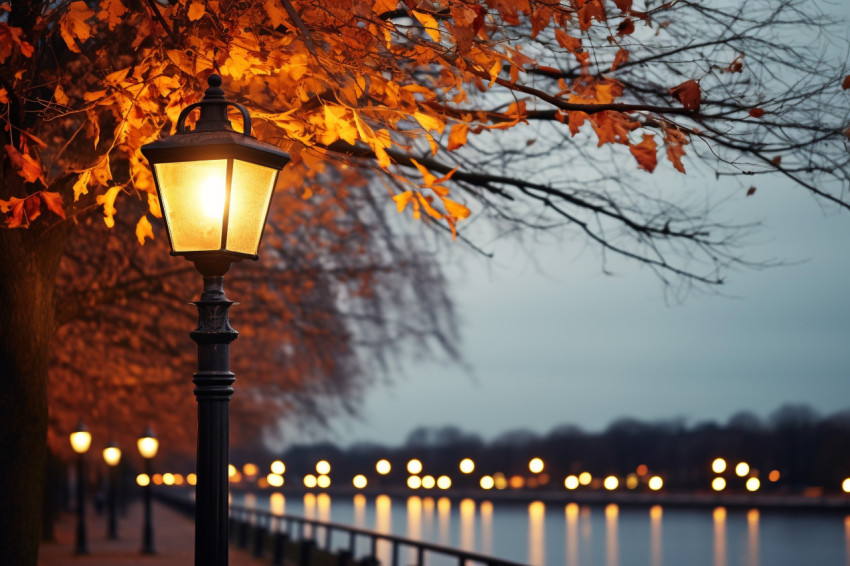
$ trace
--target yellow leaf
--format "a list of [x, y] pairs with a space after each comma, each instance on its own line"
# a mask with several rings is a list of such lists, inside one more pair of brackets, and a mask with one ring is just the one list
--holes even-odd
[[437, 179], [430, 171], [414, 159], [411, 158], [411, 161], [419, 171], [423, 178], [425, 185], [430, 187]]
[[450, 199], [442, 197], [442, 200], [445, 207], [450, 216], [454, 219], [463, 219], [467, 218], [470, 214], [470, 210], [465, 206]]
[[18, 171], [16, 172], [28, 182], [33, 183], [40, 179], [44, 181], [42, 168], [40, 163], [29, 154], [20, 152], [16, 147], [6, 144], [5, 149], [13, 166]]
[[91, 169], [82, 172], [73, 187], [74, 197], [75, 202], [79, 200], [80, 196], [84, 194], [88, 194], [88, 187], [91, 176]]
[[200, 19], [204, 15], [205, 11], [205, 7], [203, 1], [193, 0], [190, 5], [187, 14], [190, 21], [195, 21]]
[[283, 14], [282, 8], [277, 0], [264, 0], [264, 7], [269, 19], [269, 23], [272, 28], [276, 28], [284, 23], [286, 20]]
[[114, 203], [117, 196], [121, 189], [121, 186], [112, 186], [105, 194], [96, 196], [96, 203], [103, 206], [104, 216], [104, 221], [107, 227], [111, 228], [115, 225], [114, 216], [117, 212], [114, 206]]
[[411, 12], [424, 28], [426, 33], [427, 33], [433, 42], [440, 42], [440, 36], [439, 25], [434, 17], [428, 14], [414, 10]]
[[151, 225], [146, 216], [142, 216], [138, 222], [135, 230], [135, 234], [141, 246], [145, 244], [145, 237], [149, 238], [153, 240], [154, 236]]
[[54, 93], [54, 97], [57, 103], [64, 106], [68, 105], [70, 101], [61, 86], [62, 85], [57, 85]]
[[432, 197], [425, 197], [419, 193], [415, 193], [419, 201], [426, 212], [432, 217], [438, 220], [443, 219], [443, 215], [438, 211], [432, 207], [429, 199]]
[[149, 210], [154, 217], [158, 218], [162, 218], [162, 214], [158, 196], [152, 193], [147, 193], [148, 203]]
[[85, 21], [94, 16], [94, 11], [89, 8], [84, 1], [78, 0], [70, 4], [64, 14], [60, 22], [60, 33], [67, 46], [72, 52], [79, 53], [81, 52], [75, 41], [77, 38], [82, 44], [91, 37], [91, 26]]
[[434, 116], [420, 112], [415, 112], [414, 116], [426, 131], [434, 130], [441, 134], [442, 134], [445, 128], [445, 122]]
[[396, 204], [399, 213], [403, 212], [407, 205], [411, 200], [413, 196], [413, 192], [409, 190], [399, 194], [392, 197]]

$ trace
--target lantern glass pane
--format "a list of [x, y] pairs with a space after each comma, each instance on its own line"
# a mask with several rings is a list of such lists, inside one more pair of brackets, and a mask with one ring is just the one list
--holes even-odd
[[219, 250], [221, 246], [221, 237], [226, 191], [227, 159], [215, 160], [158, 163], [155, 166], [163, 211], [169, 228], [174, 252], [185, 252], [211, 250]]
[[152, 458], [156, 456], [158, 449], [158, 440], [153, 437], [142, 437], [137, 440], [137, 444], [140, 455], [144, 458]]
[[87, 452], [91, 444], [91, 434], [86, 431], [77, 431], [70, 434], [70, 442], [73, 450], [77, 453], [81, 454]]
[[239, 160], [234, 160], [231, 188], [230, 210], [227, 235], [227, 249], [231, 251], [256, 255], [278, 171], [275, 169]]

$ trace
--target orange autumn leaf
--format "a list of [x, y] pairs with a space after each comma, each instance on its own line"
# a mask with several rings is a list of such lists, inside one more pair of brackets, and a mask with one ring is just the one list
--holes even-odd
[[115, 200], [118, 194], [121, 190], [121, 186], [113, 186], [104, 194], [96, 196], [96, 204], [103, 206], [104, 217], [104, 221], [108, 228], [112, 228], [115, 223], [114, 216], [117, 212], [117, 210], [114, 206]]
[[629, 50], [622, 48], [620, 48], [617, 53], [614, 59], [610, 69], [613, 73], [620, 65], [628, 61], [629, 55]]
[[138, 241], [140, 245], [145, 245], [145, 238], [154, 239], [152, 227], [146, 216], [142, 216], [138, 222], [135, 229], [135, 234]]
[[699, 84], [696, 80], [691, 79], [677, 86], [670, 89], [669, 92], [673, 98], [679, 101], [687, 110], [698, 111], [700, 107], [701, 99], [701, 90]]
[[447, 149], [453, 151], [465, 145], [467, 141], [468, 127], [467, 123], [457, 123], [452, 126], [449, 137]]
[[643, 139], [639, 144], [630, 146], [630, 151], [637, 161], [639, 168], [643, 169], [649, 172], [653, 172], [657, 164], [657, 145], [652, 134], [644, 134]]
[[559, 28], [555, 29], [555, 37], [559, 45], [565, 49], [573, 53], [577, 53], [580, 48], [581, 50], [581, 39], [571, 36]]
[[398, 212], [400, 213], [404, 211], [407, 205], [413, 197], [413, 191], [408, 190], [392, 197], [396, 204]]
[[448, 198], [440, 197], [446, 210], [453, 220], [466, 219], [470, 214], [470, 210], [465, 206]]
[[423, 27], [425, 31], [432, 41], [436, 42], [440, 42], [440, 36], [439, 25], [436, 19], [429, 14], [414, 10], [410, 10], [416, 19]]
[[63, 219], [66, 218], [63, 199], [61, 195], [57, 192], [49, 191], [40, 191], [38, 194], [48, 209]]
[[631, 12], [632, 4], [633, 0], [613, 0], [614, 3], [621, 12], [626, 13]]
[[121, 23], [122, 16], [128, 11], [121, 0], [102, 0], [100, 5], [101, 9], [97, 16], [98, 20], [107, 22], [108, 29], [112, 30]]
[[33, 183], [39, 180], [44, 181], [42, 168], [40, 163], [31, 156], [21, 152], [12, 145], [6, 144], [5, 150], [14, 168], [20, 176], [24, 178], [27, 182]]
[[431, 206], [431, 201], [432, 197], [427, 197], [417, 192], [416, 195], [422, 207], [428, 215], [437, 220], [443, 220], [443, 214], [438, 211]]
[[685, 173], [685, 169], [681, 159], [685, 154], [684, 146], [688, 145], [689, 141], [687, 137], [682, 131], [677, 128], [664, 128], [664, 142], [666, 146], [668, 159], [673, 165], [675, 169], [682, 173]]
[[588, 0], [582, 7], [577, 10], [580, 28], [582, 31], [586, 31], [590, 28], [593, 18], [599, 22], [604, 22], [606, 19], [605, 9], [600, 0]]
[[415, 119], [419, 122], [426, 131], [436, 131], [442, 135], [446, 125], [444, 121], [434, 116], [420, 112], [415, 112], [414, 115]]
[[203, 17], [205, 10], [204, 2], [197, 0], [193, 0], [190, 5], [188, 10], [187, 15], [190, 21], [196, 21]]
[[86, 21], [94, 16], [94, 11], [89, 8], [84, 1], [78, 0], [71, 3], [60, 22], [60, 33], [67, 46], [72, 52], [81, 53], [76, 41], [83, 43], [91, 37], [91, 27]]

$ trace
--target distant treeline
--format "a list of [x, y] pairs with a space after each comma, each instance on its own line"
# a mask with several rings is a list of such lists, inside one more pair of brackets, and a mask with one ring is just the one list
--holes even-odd
[[[785, 405], [763, 420], [751, 412], [739, 412], [726, 423], [704, 422], [689, 426], [681, 419], [647, 422], [631, 418], [618, 418], [602, 432], [586, 432], [574, 425], [560, 425], [544, 436], [524, 429], [510, 431], [488, 442], [455, 426], [420, 427], [410, 433], [405, 444], [399, 447], [389, 447], [372, 444], [356, 444], [344, 449], [328, 443], [293, 446], [282, 454], [252, 454], [255, 462], [282, 458], [287, 466], [287, 474], [293, 480], [313, 471], [317, 460], [326, 459], [333, 464], [333, 480], [349, 483], [354, 474], [361, 473], [383, 485], [404, 484], [408, 475], [405, 468], [408, 459], [417, 458], [424, 464], [422, 474], [449, 475], [456, 485], [475, 486], [482, 475], [499, 473], [529, 477], [528, 461], [538, 456], [545, 461], [546, 488], [563, 488], [564, 476], [588, 471], [595, 477], [610, 475], [625, 477], [645, 465], [650, 475], [657, 474], [664, 478], [666, 489], [708, 489], [712, 478], [711, 462], [718, 457], [726, 459], [730, 466], [725, 473], [731, 490], [743, 489], [743, 480], [736, 483], [733, 468], [737, 462], [745, 461], [761, 480], [763, 489], [798, 492], [810, 487], [823, 487], [827, 492], [840, 490], [843, 479], [850, 476], [850, 410], [823, 417], [806, 405]], [[375, 463], [384, 457], [394, 465], [391, 474], [379, 478], [375, 472]], [[473, 474], [464, 477], [457, 469], [462, 458], [473, 458], [476, 467]], [[768, 473], [779, 470], [780, 481], [768, 482]], [[248, 454], [233, 453], [235, 463]]]

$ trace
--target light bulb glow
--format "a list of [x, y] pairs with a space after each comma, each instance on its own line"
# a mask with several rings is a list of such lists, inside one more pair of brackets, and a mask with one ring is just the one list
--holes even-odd
[[459, 467], [460, 471], [465, 474], [469, 474], [473, 472], [475, 468], [475, 465], [472, 459], [466, 458], [460, 461]]
[[324, 489], [328, 488], [331, 484], [331, 481], [328, 475], [320, 475], [317, 479], [317, 484], [319, 488]]
[[217, 220], [222, 218], [225, 205], [226, 192], [225, 179], [217, 175], [209, 175], [200, 184], [200, 199], [201, 209], [206, 217], [212, 220]]
[[721, 477], [717, 477], [713, 479], [711, 486], [713, 490], [718, 492], [724, 490], [726, 486], [726, 480]]
[[663, 487], [663, 479], [658, 476], [654, 476], [649, 480], [648, 485], [651, 490], [656, 491]]
[[270, 473], [266, 476], [266, 480], [269, 486], [274, 487], [282, 487], [284, 483], [284, 479], [281, 475], [274, 473]]
[[87, 431], [77, 431], [70, 434], [70, 442], [73, 450], [79, 454], [84, 454], [89, 450], [91, 443], [91, 434]]
[[278, 475], [282, 475], [285, 471], [285, 466], [283, 462], [279, 460], [277, 460], [271, 463], [270, 470], [271, 472]]
[[760, 480], [755, 477], [750, 477], [746, 482], [746, 489], [751, 492], [754, 492], [758, 490], [760, 486]]
[[749, 473], [750, 469], [749, 465], [745, 462], [741, 462], [736, 465], [735, 472], [737, 476], [742, 477], [746, 476]]
[[327, 460], [322, 460], [316, 463], [316, 472], [321, 475], [325, 475], [329, 474], [331, 470], [331, 466]]
[[366, 477], [362, 474], [358, 474], [353, 478], [352, 482], [355, 488], [362, 489], [366, 487], [368, 482]]
[[143, 458], [150, 459], [156, 456], [159, 443], [157, 439], [153, 437], [146, 436], [138, 439], [137, 442], [138, 451]]
[[528, 464], [529, 470], [533, 473], [539, 473], [543, 471], [544, 467], [544, 463], [542, 459], [538, 457], [536, 457], [529, 461], [529, 466]]
[[107, 446], [103, 451], [103, 457], [105, 462], [110, 466], [117, 466], [121, 459], [121, 451], [119, 447], [113, 446]]
[[437, 480], [437, 487], [440, 489], [445, 490], [450, 488], [452, 484], [451, 480], [448, 476], [442, 475]]
[[603, 486], [608, 490], [616, 490], [619, 484], [619, 479], [614, 476], [609, 476], [604, 479]]
[[583, 472], [578, 475], [579, 484], [583, 486], [586, 486], [590, 484], [592, 480], [592, 475], [588, 472]]
[[409, 476], [407, 482], [408, 487], [411, 489], [419, 489], [422, 485], [422, 479], [417, 476]]
[[427, 476], [422, 477], [422, 482], [421, 484], [424, 489], [431, 489], [435, 487], [436, 481], [434, 477], [430, 475], [425, 475]]
[[712, 471], [717, 474], [723, 473], [726, 469], [727, 465], [726, 461], [722, 458], [716, 458], [711, 465]]
[[382, 475], [386, 475], [390, 473], [391, 469], [391, 465], [389, 461], [385, 459], [380, 459], [376, 464], [376, 471]]
[[151, 481], [150, 477], [146, 474], [139, 474], [136, 478], [136, 482], [138, 486], [144, 487], [148, 486], [151, 482]]
[[309, 489], [314, 489], [317, 485], [317, 480], [316, 476], [312, 474], [307, 474], [309, 475], [304, 476], [303, 481], [304, 485]]
[[480, 487], [483, 489], [488, 490], [493, 488], [495, 484], [493, 477], [489, 476], [483, 476], [480, 480]]
[[423, 467], [421, 461], [417, 459], [411, 459], [407, 465], [407, 471], [411, 474], [418, 474], [422, 471]]
[[579, 484], [579, 478], [574, 475], [570, 475], [565, 478], [564, 483], [566, 489], [573, 490], [578, 488]]

